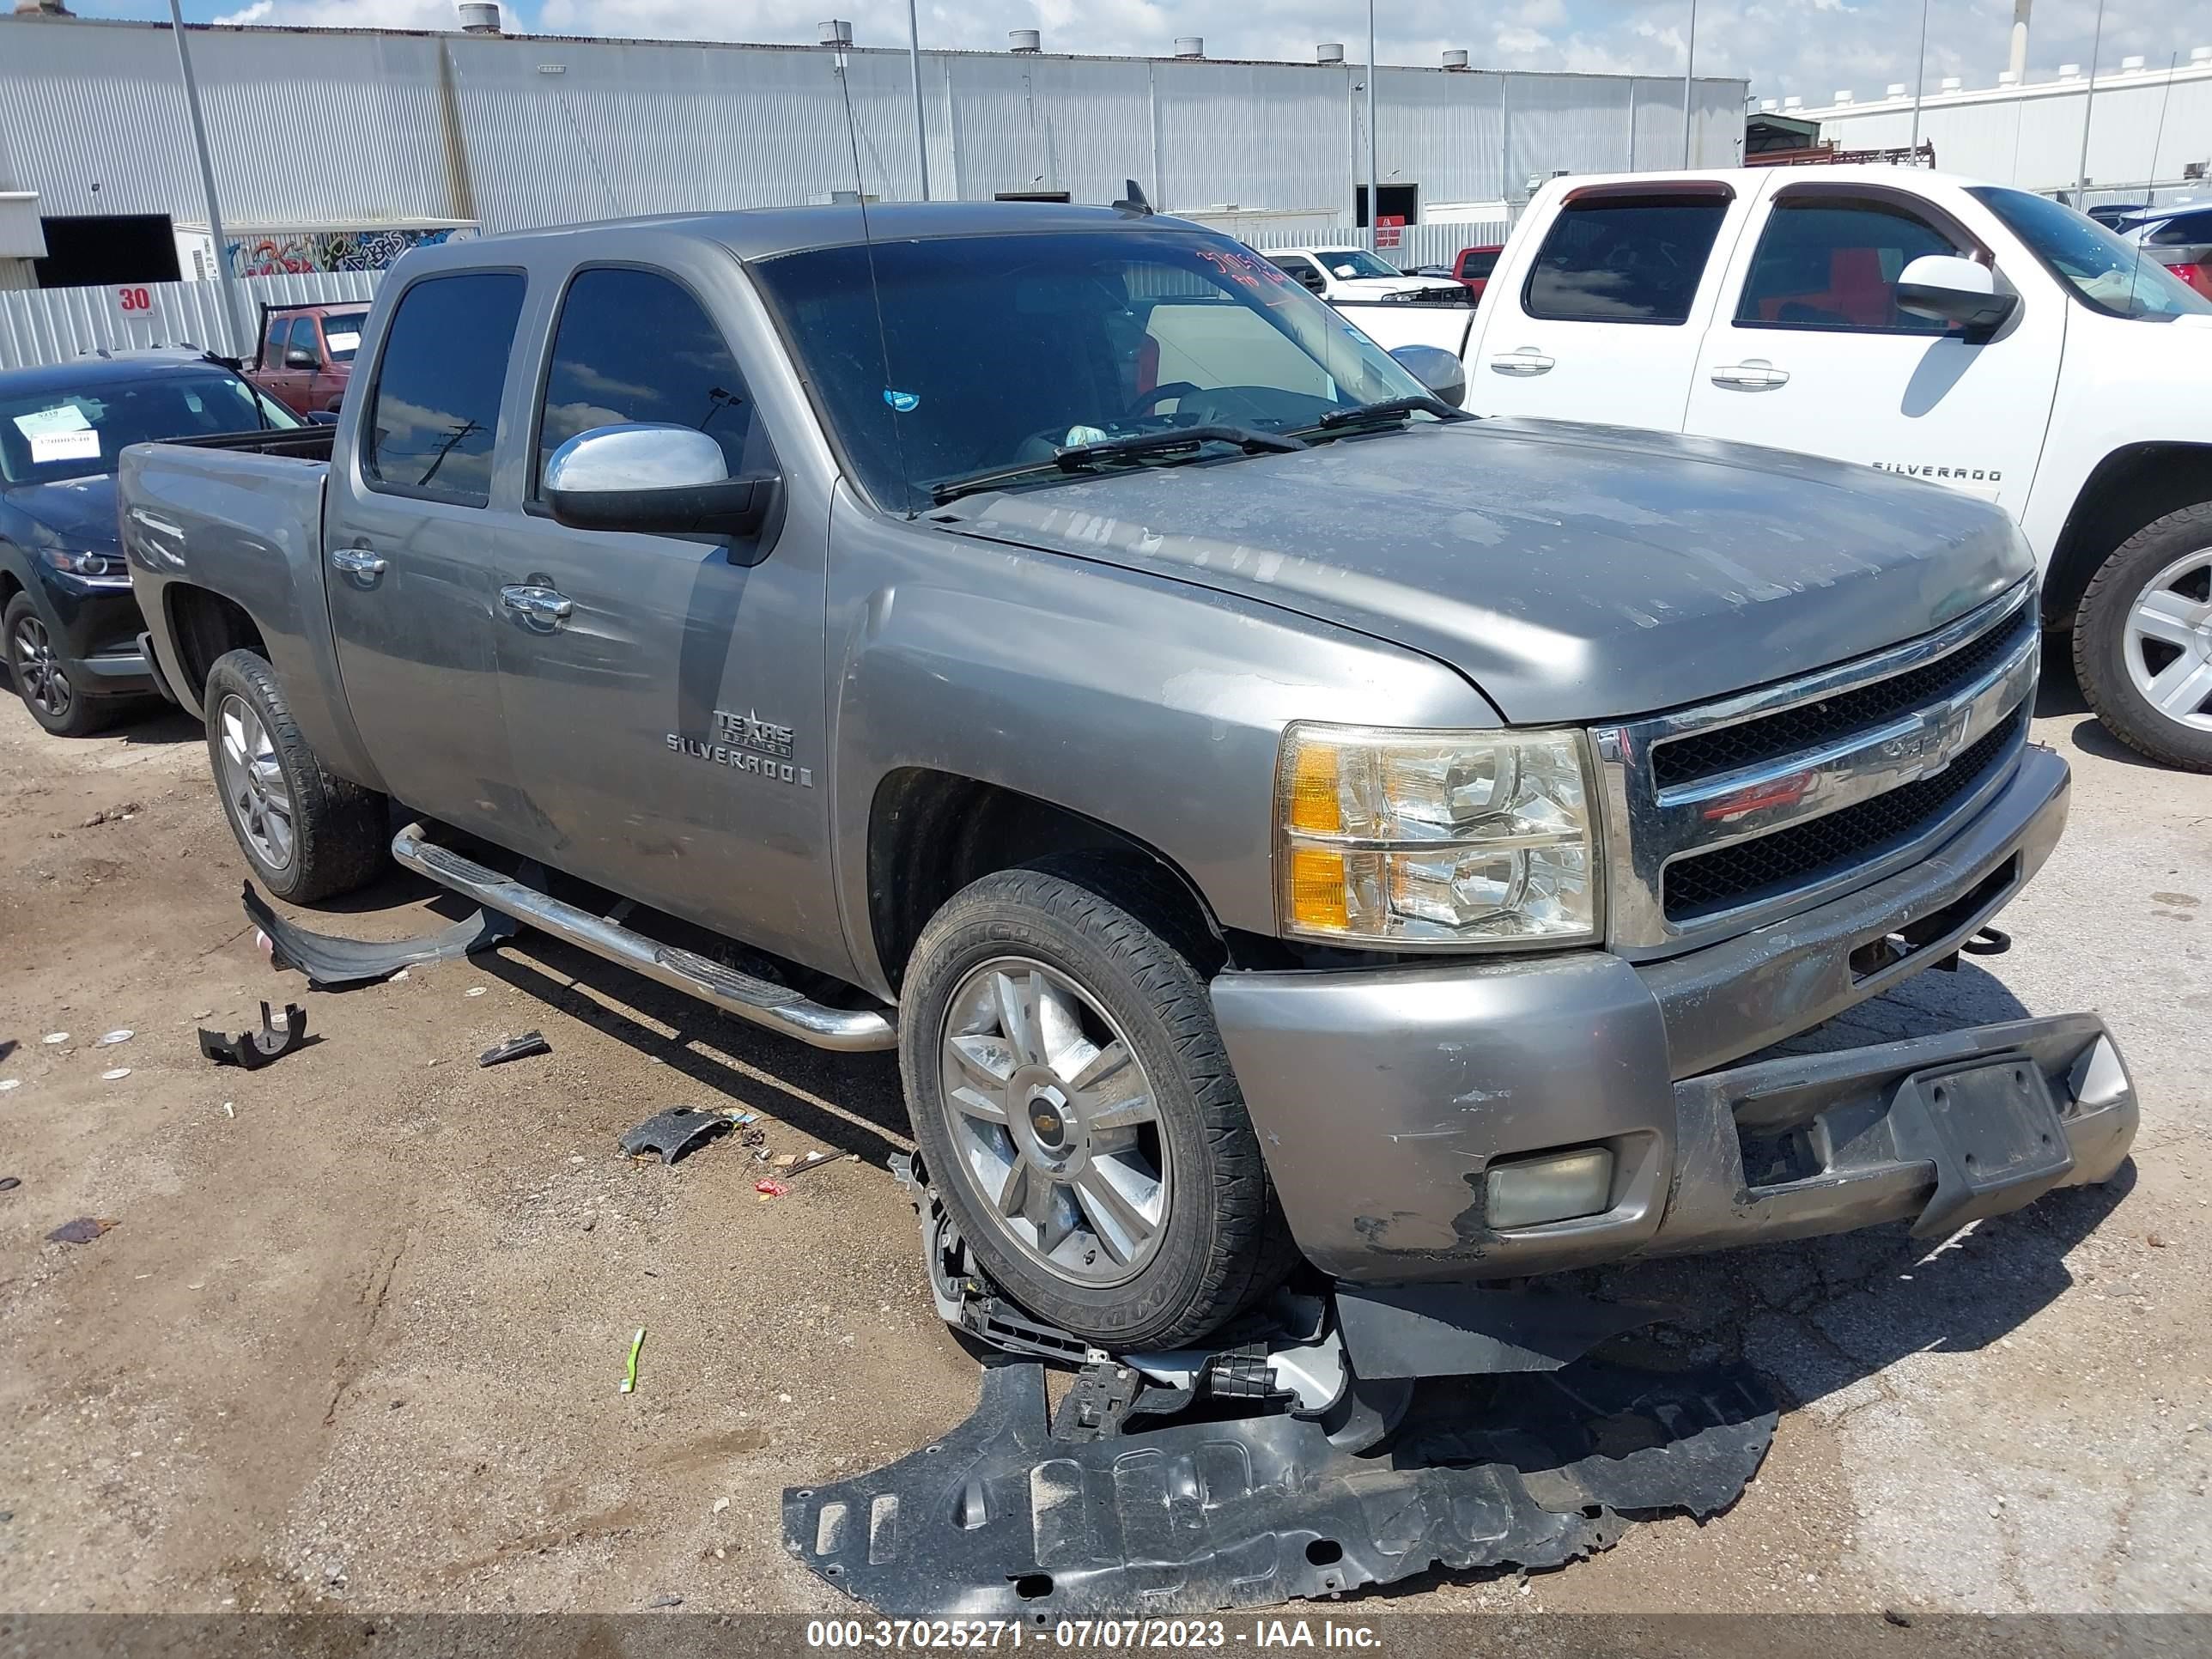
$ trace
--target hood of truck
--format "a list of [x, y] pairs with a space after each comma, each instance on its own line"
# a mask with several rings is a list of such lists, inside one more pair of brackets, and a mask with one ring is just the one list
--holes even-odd
[[1354, 300], [1377, 300], [1397, 295], [1449, 294], [1459, 285], [1455, 278], [1422, 277], [1408, 276], [1394, 278], [1371, 277], [1345, 278], [1331, 277], [1332, 289], [1339, 297]]
[[2033, 556], [2002, 510], [1940, 487], [1784, 452], [1638, 431], [1528, 420], [1423, 424], [1283, 454], [1097, 476], [1036, 489], [968, 497], [928, 516], [947, 529], [1204, 584], [1413, 647], [1456, 667], [1514, 724], [1582, 723], [1698, 702], [1868, 653], [1936, 628], [2011, 587], [2033, 570]]

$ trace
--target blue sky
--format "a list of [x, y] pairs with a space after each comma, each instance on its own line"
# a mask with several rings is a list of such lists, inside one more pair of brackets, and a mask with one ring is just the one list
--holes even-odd
[[[1178, 34], [1202, 34], [1211, 56], [1309, 58], [1315, 41], [1341, 40], [1355, 59], [1364, 52], [1365, 7], [1355, 0], [922, 0], [924, 45], [1003, 49], [1009, 28], [1041, 28], [1048, 51], [1166, 53]], [[1467, 47], [1476, 66], [1681, 73], [1690, 0], [1377, 0], [1379, 48], [1383, 61], [1432, 64], [1445, 46]], [[1912, 82], [1921, 0], [1698, 0], [1698, 64], [1700, 72], [1745, 76], [1758, 95], [1801, 94], [1816, 104], [1840, 88], [1874, 96], [1889, 82]], [[861, 45], [904, 44], [904, 0], [507, 0], [508, 27], [547, 32], [811, 43], [820, 17], [849, 16]], [[453, 27], [452, 0], [185, 0], [186, 19], [318, 26]], [[1968, 86], [1989, 86], [2006, 64], [2013, 0], [1930, 0], [1927, 77], [1960, 75]], [[2140, 53], [2154, 64], [2212, 40], [2212, 0], [2106, 0], [2103, 64]], [[2049, 78], [2061, 63], [2087, 63], [2096, 0], [2035, 0], [2030, 51], [2030, 78]], [[166, 0], [75, 0], [85, 16], [165, 17]]]

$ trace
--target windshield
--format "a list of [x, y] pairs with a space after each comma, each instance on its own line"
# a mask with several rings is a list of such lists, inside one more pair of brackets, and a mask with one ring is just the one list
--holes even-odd
[[1057, 449], [1197, 426], [1231, 426], [1273, 434], [1307, 427], [1339, 408], [1424, 394], [1405, 368], [1264, 258], [1223, 238], [1133, 229], [855, 244], [777, 256], [753, 265], [848, 469], [880, 506], [915, 512], [931, 505], [933, 487], [988, 470], [1052, 462]]
[[365, 307], [359, 310], [326, 313], [323, 319], [324, 340], [329, 359], [333, 362], [349, 362], [354, 360], [360, 341], [361, 332], [368, 311]]
[[1315, 256], [1332, 275], [1341, 279], [1361, 278], [1396, 278], [1403, 274], [1373, 253], [1362, 248], [1317, 252]]
[[244, 380], [212, 366], [204, 373], [167, 373], [138, 380], [102, 380], [82, 392], [54, 391], [0, 399], [0, 474], [9, 484], [39, 483], [114, 472], [121, 450], [127, 445], [205, 434], [237, 432], [269, 426], [295, 428], [301, 422], [281, 406], [255, 394]]
[[2048, 198], [2007, 187], [1974, 186], [1969, 192], [1999, 216], [2083, 302], [2112, 316], [2165, 322], [2182, 314], [2212, 315], [2212, 303], [2170, 275], [2161, 264], [2087, 217]]

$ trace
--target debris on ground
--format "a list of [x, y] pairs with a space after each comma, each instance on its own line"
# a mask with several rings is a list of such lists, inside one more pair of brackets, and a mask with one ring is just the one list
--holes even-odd
[[674, 1607], [683, 1605], [684, 1596], [673, 1594], [665, 1594], [654, 1597], [645, 1604], [647, 1610]]
[[92, 1242], [118, 1224], [117, 1220], [88, 1216], [72, 1219], [50, 1231], [46, 1237], [48, 1242], [68, 1244], [83, 1244]]
[[474, 998], [483, 996], [487, 992], [487, 988], [481, 986], [469, 988], [464, 994], [465, 997]]
[[757, 1181], [755, 1191], [763, 1198], [775, 1198], [785, 1195], [790, 1189], [781, 1182], [770, 1176]]
[[647, 1333], [645, 1328], [638, 1328], [635, 1332], [628, 1352], [625, 1373], [618, 1391], [623, 1395], [635, 1392], [638, 1360]]
[[364, 941], [316, 933], [298, 927], [276, 915], [248, 882], [242, 890], [242, 900], [250, 918], [257, 924], [273, 964], [304, 972], [313, 990], [340, 990], [384, 981], [409, 965], [456, 959], [510, 938], [520, 926], [510, 917], [481, 908], [439, 933], [395, 941]]
[[68, 1042], [70, 1034], [65, 1030], [52, 1032], [46, 1035], [40, 1039], [43, 1044], [50, 1046], [58, 1045]]
[[135, 1035], [135, 1031], [128, 1028], [123, 1028], [106, 1032], [94, 1041], [93, 1047], [109, 1047], [130, 1041]]
[[0, 1092], [7, 1092], [14, 1091], [21, 1086], [21, 1079], [15, 1078], [0, 1079]]
[[21, 1186], [21, 1178], [12, 1176], [0, 1176], [0, 1192], [12, 1191]]
[[790, 1165], [784, 1178], [790, 1179], [807, 1173], [825, 1164], [841, 1161], [855, 1156], [848, 1152], [832, 1152], [817, 1151], [810, 1152]]
[[489, 1067], [516, 1060], [551, 1052], [550, 1045], [539, 1030], [533, 1030], [513, 1039], [504, 1039], [479, 1054], [478, 1067]]
[[101, 1080], [112, 1081], [120, 1080], [131, 1075], [131, 1068], [125, 1066], [118, 1066], [101, 1073]]
[[134, 800], [96, 811], [82, 822], [81, 827], [89, 829], [113, 823], [127, 821], [143, 810], [141, 804]]
[[[757, 1125], [741, 1127], [738, 1132], [740, 1143], [749, 1147], [765, 1148], [766, 1131]], [[767, 1155], [764, 1151], [760, 1154], [763, 1162]]]
[[270, 1004], [260, 1003], [261, 1031], [244, 1031], [234, 1036], [204, 1028], [198, 1031], [202, 1054], [216, 1063], [257, 1070], [304, 1046], [307, 1040], [307, 1018], [304, 1008], [289, 1002], [284, 1008], [284, 1024], [280, 1028], [273, 1022]]
[[714, 1136], [729, 1132], [732, 1121], [722, 1114], [699, 1111], [687, 1108], [677, 1108], [658, 1114], [624, 1133], [619, 1139], [620, 1148], [628, 1157], [641, 1157], [649, 1152], [659, 1152], [665, 1164], [672, 1164]]

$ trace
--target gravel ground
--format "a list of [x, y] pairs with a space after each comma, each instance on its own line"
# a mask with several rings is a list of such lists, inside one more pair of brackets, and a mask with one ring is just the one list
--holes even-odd
[[[265, 1072], [216, 1071], [197, 1054], [196, 1024], [250, 1025], [260, 999], [302, 999], [298, 976], [271, 974], [238, 908], [240, 867], [210, 788], [197, 726], [173, 715], [81, 744], [46, 739], [10, 697], [0, 709], [0, 1172], [21, 1181], [0, 1203], [0, 1610], [625, 1610], [681, 1595], [687, 1610], [840, 1611], [850, 1606], [786, 1559], [777, 1535], [781, 1488], [884, 1463], [967, 1415], [976, 1370], [928, 1311], [909, 1211], [883, 1166], [908, 1141], [892, 1062], [823, 1056], [740, 1026], [542, 939], [308, 1005], [315, 1043]], [[1741, 1355], [1790, 1403], [1763, 1472], [1725, 1516], [1637, 1528], [1610, 1553], [1553, 1575], [1425, 1578], [1389, 1600], [1413, 1611], [2212, 1610], [2212, 781], [2149, 768], [2111, 742], [2055, 677], [2036, 729], [2076, 767], [2073, 825], [2046, 872], [2005, 916], [2013, 953], [1920, 979], [1838, 1024], [1860, 1038], [2090, 1006], [2113, 1022], [2145, 1103], [2134, 1164], [2107, 1190], [2069, 1192], [1925, 1250], [1890, 1232], [1589, 1275], [1607, 1294], [1656, 1297], [1681, 1311], [1651, 1339], [1676, 1356]], [[651, 1112], [685, 1103], [759, 1112], [772, 1153], [852, 1152], [765, 1200], [748, 1152], [728, 1141], [672, 1170], [622, 1159], [613, 1137]], [[459, 908], [396, 878], [314, 926], [393, 938], [450, 920]], [[552, 1054], [479, 1071], [477, 1050], [535, 1027]], [[44, 1242], [58, 1224], [86, 1215], [117, 1224], [83, 1246]], [[647, 1329], [635, 1395], [617, 1389], [634, 1330]]]

